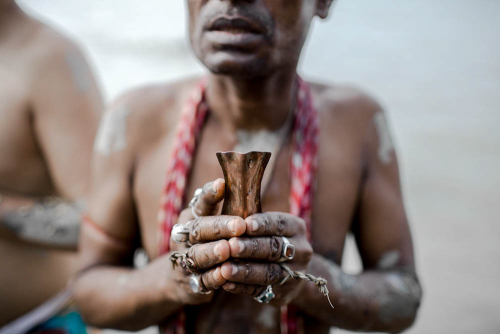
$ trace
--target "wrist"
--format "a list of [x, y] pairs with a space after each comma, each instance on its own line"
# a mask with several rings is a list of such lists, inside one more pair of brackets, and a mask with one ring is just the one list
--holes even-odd
[[311, 312], [311, 305], [322, 304], [336, 304], [340, 297], [338, 289], [341, 284], [340, 282], [344, 279], [344, 276], [350, 276], [343, 272], [339, 266], [333, 262], [328, 260], [320, 255], [314, 254], [306, 269], [307, 273], [327, 281], [326, 287], [328, 291], [328, 297], [312, 282], [305, 282], [297, 296], [293, 301], [293, 304], [300, 309]]
[[171, 262], [168, 257], [168, 255], [164, 255], [154, 260], [148, 265], [137, 272], [142, 276], [141, 282], [146, 283], [146, 286], [149, 286], [148, 293], [143, 296], [146, 300], [152, 300], [162, 304], [169, 305], [173, 308], [180, 308], [182, 305], [182, 299], [172, 266]]

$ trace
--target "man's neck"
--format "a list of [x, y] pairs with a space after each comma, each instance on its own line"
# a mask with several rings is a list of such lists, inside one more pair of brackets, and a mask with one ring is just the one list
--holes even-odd
[[279, 74], [264, 78], [248, 80], [218, 75], [210, 75], [207, 88], [207, 101], [214, 119], [226, 129], [233, 133], [239, 130], [257, 131], [262, 129], [273, 131], [279, 129], [285, 122], [295, 100], [296, 84], [296, 71]]

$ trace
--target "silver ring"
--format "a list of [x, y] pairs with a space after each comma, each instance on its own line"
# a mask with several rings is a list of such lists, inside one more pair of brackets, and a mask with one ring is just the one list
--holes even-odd
[[272, 289], [272, 285], [268, 285], [264, 291], [254, 298], [257, 302], [262, 303], [269, 303], [274, 297], [275, 299], [275, 295]]
[[189, 234], [190, 230], [188, 227], [181, 224], [175, 224], [172, 229], [171, 233], [171, 237], [174, 242], [179, 243], [183, 243], [188, 241], [189, 239]]
[[193, 217], [198, 218], [199, 218], [199, 215], [195, 212], [194, 207], [196, 203], [200, 197], [203, 191], [202, 188], [199, 188], [195, 190], [194, 195], [189, 204], [188, 206], [192, 209], [191, 210]]
[[190, 287], [194, 293], [204, 294], [208, 294], [211, 292], [209, 291], [205, 291], [203, 286], [201, 282], [201, 276], [198, 274], [192, 274], [189, 279], [189, 283]]
[[279, 260], [280, 264], [282, 262], [288, 261], [293, 259], [295, 254], [295, 249], [294, 245], [290, 243], [288, 239], [285, 237], [281, 237], [283, 241], [282, 248], [281, 258]]

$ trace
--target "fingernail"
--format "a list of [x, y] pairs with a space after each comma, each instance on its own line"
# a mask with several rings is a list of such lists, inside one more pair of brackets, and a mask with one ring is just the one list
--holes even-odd
[[239, 247], [238, 253], [242, 254], [241, 253], [245, 250], [245, 243], [241, 240], [236, 241], [238, 242], [238, 249]]
[[217, 281], [219, 280], [220, 276], [220, 268], [215, 268], [217, 269], [213, 271], [212, 275], [214, 280]]
[[219, 180], [218, 178], [217, 180], [213, 182], [212, 187], [213, 194], [214, 193], [216, 193], [218, 188]]
[[221, 256], [221, 251], [220, 249], [221, 245], [219, 242], [214, 248], [214, 254], [220, 258]]
[[238, 272], [238, 267], [234, 264], [232, 264], [231, 267], [232, 267], [232, 271], [231, 273], [232, 275], [236, 275]]
[[252, 220], [252, 232], [256, 232], [259, 228], [259, 225], [257, 221], [256, 220]]
[[226, 283], [225, 288], [227, 290], [232, 290], [236, 288], [236, 285], [233, 283]]
[[227, 224], [228, 230], [234, 234], [236, 233], [236, 227], [237, 219], [231, 219]]

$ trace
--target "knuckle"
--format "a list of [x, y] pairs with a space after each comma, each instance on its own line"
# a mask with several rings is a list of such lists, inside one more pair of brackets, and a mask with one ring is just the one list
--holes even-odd
[[193, 222], [191, 227], [191, 231], [190, 234], [195, 241], [200, 241], [201, 239], [201, 227], [202, 229], [201, 222], [201, 218], [196, 218]]
[[301, 232], [306, 232], [307, 229], [305, 220], [301, 218], [297, 219], [298, 230]]
[[306, 243], [306, 246], [303, 252], [304, 260], [307, 264], [308, 263], [311, 261], [313, 255], [313, 251], [312, 246], [308, 243]]
[[252, 266], [248, 263], [246, 265], [245, 263], [244, 273], [244, 277], [245, 279], [249, 279], [252, 275], [253, 274], [253, 270]]
[[196, 251], [194, 250], [198, 247], [195, 245], [191, 247], [188, 250], [187, 255], [189, 258], [193, 258], [193, 260], [196, 256]]
[[256, 215], [252, 216], [252, 221], [257, 223], [257, 228], [254, 227], [253, 232], [259, 232], [263, 231], [263, 227], [265, 232], [268, 226], [268, 219], [266, 215], [267, 214], [254, 214]]
[[283, 235], [285, 230], [285, 220], [283, 216], [278, 214], [276, 218], [276, 234], [279, 235]]
[[273, 234], [274, 227], [270, 223], [269, 217], [265, 214], [263, 214], [262, 217], [262, 223], [260, 223], [264, 226], [264, 230], [266, 234]]
[[250, 243], [249, 251], [251, 256], [256, 256], [259, 251], [260, 247], [259, 240], [257, 239], [249, 239]]
[[281, 269], [278, 265], [274, 264], [273, 264], [269, 266], [268, 267], [266, 278], [266, 282], [269, 284], [278, 281], [279, 278], [281, 273]]
[[219, 235], [221, 232], [221, 227], [222, 227], [224, 223], [222, 222], [220, 217], [217, 217], [212, 220], [211, 220], [209, 224], [210, 232], [214, 235]]
[[281, 246], [282, 240], [278, 237], [274, 236], [270, 238], [269, 237], [270, 246], [269, 244], [270, 255], [269, 253], [270, 260], [272, 260], [279, 259], [281, 256], [281, 252], [282, 244]]
[[200, 267], [201, 267], [199, 262], [198, 260], [198, 256], [197, 251], [198, 247], [196, 245], [190, 248], [189, 249], [187, 255], [189, 259], [193, 261], [194, 265], [199, 268]]

